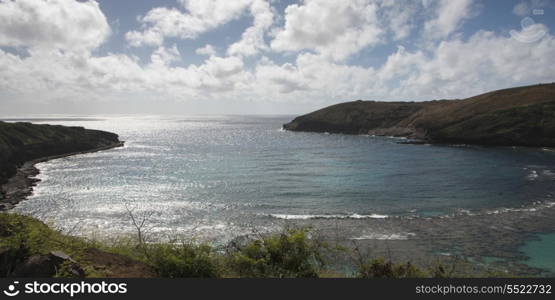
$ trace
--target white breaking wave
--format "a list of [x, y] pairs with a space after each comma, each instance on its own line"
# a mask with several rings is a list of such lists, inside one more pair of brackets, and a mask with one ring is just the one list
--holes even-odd
[[384, 219], [389, 217], [386, 215], [381, 215], [377, 214], [365, 215], [354, 214], [348, 215], [313, 215], [307, 214], [303, 215], [281, 214], [271, 214], [268, 216], [279, 219], [297, 220], [320, 219]]
[[410, 237], [417, 235], [413, 233], [394, 233], [390, 234], [376, 233], [371, 233], [373, 234], [363, 235], [359, 237], [354, 237], [350, 239], [353, 240], [406, 240]]
[[539, 177], [538, 173], [536, 172], [538, 171], [532, 170], [530, 174], [527, 176], [528, 180], [534, 181], [535, 180]]
[[498, 214], [510, 212], [535, 212], [541, 209], [546, 208], [550, 208], [554, 206], [555, 206], [555, 202], [546, 202], [536, 206], [531, 207], [513, 208], [501, 208], [493, 210], [486, 211], [485, 214]]

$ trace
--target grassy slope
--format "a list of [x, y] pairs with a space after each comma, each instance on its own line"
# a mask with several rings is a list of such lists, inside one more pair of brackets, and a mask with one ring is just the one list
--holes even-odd
[[102, 131], [85, 129], [81, 127], [71, 127], [47, 125], [38, 125], [27, 123], [6, 123], [0, 121], [0, 184], [4, 183], [7, 179], [15, 173], [16, 167], [22, 164], [23, 162], [48, 156], [60, 155], [75, 152], [90, 150], [111, 145], [119, 142], [117, 134]]
[[502, 145], [545, 146], [555, 146], [555, 106], [555, 84], [543, 84], [496, 91], [462, 100], [453, 100], [433, 101], [416, 103], [412, 102], [385, 102], [359, 101], [344, 103], [328, 107], [297, 118], [290, 123], [283, 125], [286, 129], [297, 131], [307, 131], [356, 134], [361, 133], [372, 133], [380, 135], [388, 135], [409, 136], [437, 142]]

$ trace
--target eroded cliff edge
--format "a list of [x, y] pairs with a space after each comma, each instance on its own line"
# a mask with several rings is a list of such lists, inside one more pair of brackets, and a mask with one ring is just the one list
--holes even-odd
[[555, 147], [555, 83], [551, 83], [500, 90], [460, 100], [447, 100], [420, 102], [393, 102], [357, 101], [338, 104], [296, 118], [291, 122], [284, 125], [284, 129], [294, 131], [341, 133], [348, 134], [363, 134], [407, 137], [433, 143], [446, 143], [514, 146]]

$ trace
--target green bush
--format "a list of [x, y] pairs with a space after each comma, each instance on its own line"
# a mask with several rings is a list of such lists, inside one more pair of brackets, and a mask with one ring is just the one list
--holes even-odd
[[221, 268], [218, 263], [216, 256], [212, 248], [206, 245], [180, 244], [154, 244], [145, 246], [147, 261], [156, 271], [158, 276], [166, 278], [214, 278], [221, 277]]
[[[233, 249], [226, 251], [217, 251], [209, 245], [189, 243], [174, 243], [138, 244], [132, 237], [113, 238], [109, 241], [92, 240], [66, 235], [50, 228], [42, 222], [34, 218], [15, 214], [0, 213], [0, 277], [5, 276], [18, 264], [35, 254], [45, 254], [51, 251], [61, 251], [69, 255], [85, 270], [88, 277], [104, 277], [118, 271], [116, 266], [109, 265], [97, 267], [97, 263], [89, 259], [88, 248], [95, 248], [108, 253], [114, 253], [149, 266], [154, 270], [147, 275], [168, 278], [199, 277], [209, 278], [226, 277], [247, 277], [251, 278], [276, 277], [332, 277], [355, 276], [361, 278], [401, 278], [424, 277], [449, 278], [456, 277], [507, 277], [513, 275], [497, 270], [485, 270], [489, 273], [483, 273], [471, 262], [459, 259], [438, 261], [428, 269], [420, 269], [410, 263], [396, 264], [389, 260], [375, 259], [371, 256], [361, 255], [359, 250], [355, 248], [355, 274], [346, 275], [341, 271], [324, 268], [324, 256], [327, 262], [332, 262], [349, 253], [350, 249], [337, 246], [337, 249], [321, 244], [320, 240], [311, 238], [309, 229], [289, 229], [277, 234], [272, 234], [237, 245]], [[69, 268], [62, 268], [56, 276], [65, 277], [75, 276]], [[339, 256], [334, 258], [329, 255], [335, 250]]]
[[323, 260], [321, 254], [321, 245], [309, 238], [307, 229], [292, 229], [280, 234], [265, 237], [250, 242], [245, 245], [240, 247], [229, 255], [229, 261], [230, 269], [238, 275], [242, 277], [306, 277], [311, 278], [318, 277], [318, 271], [323, 265]]
[[387, 261], [382, 258], [373, 259], [366, 262], [359, 266], [357, 272], [357, 277], [362, 278], [410, 278], [425, 277], [426, 273], [422, 271], [413, 265], [409, 261], [405, 264], [395, 264], [390, 261]]

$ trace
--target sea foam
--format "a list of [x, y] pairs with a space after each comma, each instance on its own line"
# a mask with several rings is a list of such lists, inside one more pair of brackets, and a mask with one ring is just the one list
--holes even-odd
[[411, 233], [394, 233], [390, 234], [376, 233], [372, 233], [370, 234], [351, 238], [351, 240], [407, 240], [411, 237], [415, 236], [417, 234]]
[[270, 214], [269, 216], [273, 218], [281, 219], [296, 220], [322, 219], [384, 219], [390, 216], [377, 214], [363, 215], [356, 214], [344, 215], [340, 215], [336, 214], [332, 215], [319, 215], [305, 214], [301, 215], [285, 214]]

